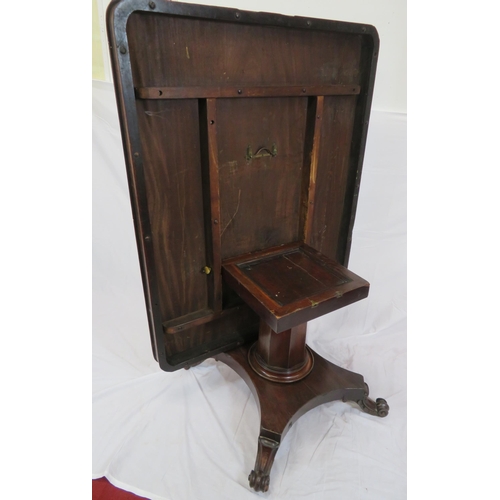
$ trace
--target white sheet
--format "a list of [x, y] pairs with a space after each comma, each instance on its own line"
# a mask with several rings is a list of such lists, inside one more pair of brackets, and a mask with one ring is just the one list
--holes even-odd
[[211, 359], [194, 368], [170, 373], [162, 372], [152, 358], [114, 94], [111, 84], [93, 82], [93, 180], [94, 184], [93, 313], [93, 478], [106, 476], [113, 484], [147, 498], [168, 500], [281, 499], [326, 499], [400, 500], [406, 497], [406, 115], [372, 111], [349, 268], [371, 283], [369, 298], [309, 323], [308, 344], [324, 357], [341, 366], [363, 375], [373, 398], [384, 397], [392, 409], [384, 420], [362, 413], [355, 405], [337, 402], [322, 405], [301, 417], [288, 433], [277, 454], [272, 471], [269, 493], [256, 493], [248, 487], [247, 477], [254, 464], [259, 426], [258, 408], [246, 384], [228, 367]]

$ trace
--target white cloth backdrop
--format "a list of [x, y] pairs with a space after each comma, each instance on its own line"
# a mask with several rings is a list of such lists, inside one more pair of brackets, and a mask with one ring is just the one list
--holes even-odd
[[258, 409], [248, 387], [230, 368], [211, 359], [192, 369], [168, 373], [160, 371], [151, 352], [114, 92], [110, 83], [93, 82], [93, 283], [94, 291], [93, 320], [93, 478], [105, 476], [115, 485], [150, 499], [186, 500], [293, 499], [326, 499], [400, 500], [406, 497], [406, 115], [372, 111], [349, 268], [371, 283], [369, 298], [308, 323], [308, 343], [316, 352], [338, 365], [363, 375], [373, 398], [384, 397], [392, 409], [384, 420], [361, 412], [355, 405], [337, 402], [322, 405], [300, 418], [283, 441], [273, 466], [269, 493], [256, 493], [248, 487], [247, 477], [255, 461], [259, 423]]

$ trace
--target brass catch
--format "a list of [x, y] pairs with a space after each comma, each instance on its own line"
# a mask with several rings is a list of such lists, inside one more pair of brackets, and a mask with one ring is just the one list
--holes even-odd
[[207, 275], [211, 273], [212, 269], [210, 267], [206, 266], [204, 266], [204, 269], [203, 267], [202, 272], [206, 274]]
[[277, 156], [277, 148], [275, 143], [273, 143], [270, 151], [268, 148], [262, 147], [257, 150], [255, 154], [253, 154], [251, 146], [249, 144], [247, 147], [246, 157], [247, 161], [251, 161], [252, 159], [264, 157], [273, 157]]

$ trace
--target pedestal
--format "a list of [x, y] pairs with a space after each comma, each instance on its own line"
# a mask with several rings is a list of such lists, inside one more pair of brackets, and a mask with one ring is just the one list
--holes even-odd
[[343, 369], [327, 361], [306, 346], [307, 321], [367, 297], [369, 284], [364, 280], [336, 262], [303, 243], [277, 247], [227, 260], [222, 266], [224, 279], [260, 317], [259, 336], [256, 343], [221, 354], [216, 357], [234, 369], [249, 385], [260, 407], [261, 423], [255, 467], [249, 475], [250, 486], [257, 491], [267, 491], [270, 479], [270, 471], [280, 443], [293, 423], [306, 412], [322, 403], [339, 400], [356, 402], [362, 410], [373, 415], [383, 417], [388, 414], [389, 407], [384, 399], [371, 400], [368, 396], [368, 388], [361, 375]]

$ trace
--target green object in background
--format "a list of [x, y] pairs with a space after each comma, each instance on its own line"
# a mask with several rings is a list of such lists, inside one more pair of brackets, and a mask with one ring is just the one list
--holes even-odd
[[92, 0], [92, 79], [102, 80], [106, 80], [105, 76], [102, 41], [97, 2], [97, 0]]

